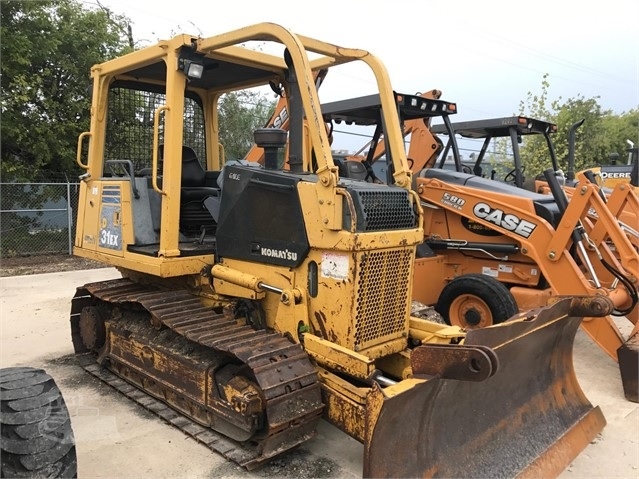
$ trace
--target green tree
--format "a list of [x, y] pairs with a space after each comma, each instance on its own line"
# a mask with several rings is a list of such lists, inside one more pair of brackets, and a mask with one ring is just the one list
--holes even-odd
[[635, 148], [639, 146], [639, 108], [635, 108], [618, 116], [614, 115], [608, 115], [603, 117], [603, 127], [606, 137], [610, 139], [611, 145], [607, 152], [609, 160], [611, 154], [617, 154], [619, 158], [618, 162], [625, 164], [628, 158], [628, 149], [630, 146], [628, 140], [633, 143]]
[[243, 158], [254, 144], [253, 134], [254, 130], [263, 126], [271, 115], [274, 109], [275, 103], [266, 96], [256, 91], [242, 90], [235, 93], [226, 94], [221, 98], [219, 107], [220, 123], [220, 140], [225, 148], [225, 155], [227, 159], [236, 159]]
[[[522, 161], [527, 177], [533, 177], [541, 173], [546, 169], [552, 166], [548, 151], [548, 147], [545, 139], [540, 135], [528, 135], [523, 138], [520, 150]], [[544, 74], [541, 83], [541, 90], [538, 95], [528, 91], [526, 99], [520, 102], [519, 109], [519, 115], [527, 116], [552, 123], [556, 123], [556, 116], [553, 111], [555, 104], [562, 98], [551, 104], [548, 99], [550, 84], [548, 78], [549, 74]], [[553, 138], [556, 150], [557, 143], [564, 144], [559, 134], [555, 134]], [[559, 154], [558, 158], [562, 158]]]
[[519, 110], [519, 114], [526, 115], [542, 120], [551, 121], [553, 114], [548, 103], [548, 96], [550, 85], [548, 78], [549, 74], [545, 73], [542, 77], [541, 86], [541, 91], [538, 95], [532, 92], [528, 92], [525, 100], [520, 101]]
[[581, 96], [570, 98], [563, 103], [556, 102], [554, 105], [557, 112], [554, 119], [559, 131], [552, 137], [560, 167], [565, 170], [569, 169], [568, 161], [569, 151], [569, 133], [574, 124], [583, 120], [583, 124], [575, 131], [575, 151], [574, 155], [575, 161], [574, 170], [578, 171], [597, 164], [607, 157], [607, 152], [611, 145], [611, 138], [605, 134], [603, 122], [604, 117], [612, 115], [612, 111], [603, 111], [596, 98], [586, 99]]
[[[538, 95], [528, 91], [526, 99], [520, 103], [519, 114], [551, 122], [557, 124], [557, 132], [551, 136], [560, 168], [567, 172], [569, 152], [569, 134], [572, 126], [577, 122], [583, 120], [583, 124], [575, 131], [575, 172], [597, 165], [610, 163], [610, 154], [615, 153], [625, 161], [628, 146], [626, 140], [630, 140], [637, 144], [639, 127], [639, 108], [619, 115], [609, 110], [604, 110], [599, 103], [599, 97], [585, 98], [581, 95], [563, 101], [561, 97], [551, 102], [547, 99], [550, 85], [547, 73], [542, 78], [541, 91]], [[545, 139], [538, 135], [531, 135], [526, 137], [524, 144], [520, 146], [523, 163], [527, 171], [527, 176], [538, 174], [551, 166]]]
[[91, 66], [128, 51], [132, 46], [132, 37], [126, 17], [114, 14], [107, 9], [87, 9], [74, 0], [56, 0], [24, 1], [13, 0], [2, 3], [0, 22], [2, 111], [1, 136], [1, 173], [4, 180], [27, 180], [53, 172], [76, 172], [75, 163], [77, 139], [80, 132], [88, 129], [90, 109], [89, 91]]

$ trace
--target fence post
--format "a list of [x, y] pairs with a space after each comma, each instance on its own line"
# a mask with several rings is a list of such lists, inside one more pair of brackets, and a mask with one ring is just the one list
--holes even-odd
[[72, 255], [72, 226], [73, 217], [72, 213], [71, 192], [70, 183], [67, 178], [67, 210], [68, 232], [68, 255]]

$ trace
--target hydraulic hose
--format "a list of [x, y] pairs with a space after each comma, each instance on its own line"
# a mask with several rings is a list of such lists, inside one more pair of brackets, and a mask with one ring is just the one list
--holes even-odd
[[627, 291], [631, 299], [631, 303], [629, 307], [621, 310], [617, 309], [613, 311], [612, 315], [617, 316], [624, 316], [630, 313], [634, 308], [637, 304], [639, 300], [639, 294], [636, 287], [632, 283], [632, 282], [619, 271], [601, 257], [601, 261], [604, 267], [614, 276], [620, 281]]
[[[602, 264], [626, 289], [631, 299], [631, 305], [627, 308], [620, 310], [615, 310], [612, 314], [616, 316], [624, 316], [633, 310], [639, 300], [639, 295], [637, 289], [627, 277], [605, 260], [601, 254], [597, 250], [597, 256]], [[580, 220], [579, 220], [573, 231], [572, 236], [573, 240], [579, 249], [582, 257], [586, 265], [590, 272], [596, 287], [601, 288], [600, 282], [596, 276], [594, 269], [587, 254], [583, 243], [588, 240], [587, 234]], [[549, 185], [552, 194], [563, 216], [567, 208], [568, 201], [552, 169], [544, 170], [544, 175]], [[592, 179], [585, 175], [589, 181], [593, 181], [594, 177], [591, 172], [586, 172], [592, 174]], [[599, 191], [602, 194], [601, 188]]]

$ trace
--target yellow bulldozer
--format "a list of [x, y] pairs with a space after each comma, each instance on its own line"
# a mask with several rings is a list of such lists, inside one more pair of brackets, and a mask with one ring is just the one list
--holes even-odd
[[[231, 461], [251, 469], [313, 438], [322, 417], [364, 444], [364, 477], [546, 477], [558, 475], [606, 425], [600, 409], [589, 402], [578, 384], [572, 364], [572, 343], [583, 317], [608, 315], [614, 306], [608, 298], [574, 297], [518, 315], [499, 325], [469, 332], [410, 314], [416, 246], [424, 241], [423, 211], [411, 181], [398, 114], [398, 100], [382, 62], [365, 50], [340, 47], [295, 33], [275, 24], [263, 23], [206, 38], [181, 35], [92, 67], [91, 127], [78, 140], [77, 162], [85, 171], [81, 180], [74, 253], [118, 268], [122, 278], [79, 286], [71, 304], [70, 324], [74, 350], [85, 369]], [[378, 184], [340, 177], [332, 156], [313, 71], [353, 67], [367, 71], [379, 102], [387, 157], [393, 166], [393, 184]], [[218, 111], [228, 93], [265, 88], [274, 85], [286, 92], [289, 128], [257, 128], [254, 141], [264, 150], [263, 164], [230, 160], [220, 139], [224, 118]], [[419, 112], [428, 106], [424, 97], [400, 96], [407, 111]], [[283, 149], [286, 168], [279, 165]]]

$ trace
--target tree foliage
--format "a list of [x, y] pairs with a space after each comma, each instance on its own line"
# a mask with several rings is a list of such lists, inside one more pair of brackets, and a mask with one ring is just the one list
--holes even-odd
[[[88, 9], [76, 0], [14, 0], [2, 3], [1, 16], [2, 93], [1, 154], [1, 167], [2, 181], [31, 181], [67, 173], [72, 177], [80, 172], [75, 163], [78, 134], [89, 129], [90, 113], [90, 70], [93, 65], [121, 55], [135, 48], [136, 44], [126, 16], [115, 14], [107, 8]], [[220, 133], [228, 157], [242, 157], [253, 144], [252, 132], [255, 128], [264, 125], [274, 104], [259, 93], [239, 92], [224, 97], [220, 103], [223, 129]], [[132, 145], [127, 121], [132, 121], [129, 110], [122, 110], [117, 129], [110, 132], [113, 142], [120, 145]]]
[[602, 126], [602, 118], [612, 113], [603, 111], [596, 98], [586, 99], [581, 96], [576, 98], [570, 98], [563, 103], [555, 105], [557, 112], [552, 120], [558, 125], [558, 130], [553, 139], [560, 166], [564, 169], [569, 169], [568, 161], [569, 149], [569, 134], [572, 127], [583, 120], [583, 124], [575, 131], [575, 164], [573, 168], [577, 171], [598, 164], [605, 160], [608, 150], [612, 146], [610, 140], [604, 133]]
[[[539, 94], [528, 91], [525, 100], [520, 101], [519, 110], [521, 115], [527, 115], [545, 121], [550, 121], [553, 115], [548, 104], [548, 95], [550, 83], [548, 79], [549, 74], [544, 74], [541, 83], [541, 90]], [[561, 100], [561, 96], [558, 100]]]
[[14, 0], [2, 3], [1, 16], [2, 98], [1, 151], [3, 181], [29, 179], [45, 172], [74, 171], [77, 139], [80, 132], [88, 129], [90, 108], [89, 91], [91, 66], [123, 53], [131, 48], [127, 17], [114, 14], [107, 9], [88, 10], [74, 0], [44, 0], [38, 1]]
[[[629, 139], [637, 145], [639, 128], [639, 108], [617, 115], [610, 110], [604, 110], [599, 103], [599, 97], [585, 98], [580, 95], [564, 100], [560, 97], [550, 103], [548, 98], [550, 84], [547, 73], [542, 78], [541, 91], [538, 95], [528, 91], [526, 99], [520, 103], [519, 114], [547, 121], [557, 125], [557, 132], [551, 136], [560, 167], [566, 172], [569, 168], [568, 162], [569, 154], [569, 133], [574, 124], [583, 120], [583, 124], [575, 130], [575, 157], [574, 172], [593, 166], [611, 163], [611, 155], [615, 154], [625, 162]], [[550, 167], [551, 164], [545, 139], [539, 135], [528, 135], [521, 147], [522, 161], [528, 173], [535, 175]]]
[[621, 163], [626, 163], [628, 156], [629, 140], [633, 144], [635, 148], [639, 146], [639, 108], [618, 115], [605, 115], [602, 120], [604, 135], [610, 140], [611, 145], [607, 152], [611, 161], [610, 155], [617, 154]]
[[255, 129], [263, 127], [273, 111], [275, 103], [257, 91], [243, 90], [237, 92], [224, 95], [220, 101], [219, 113], [220, 117], [220, 140], [225, 148], [225, 155], [227, 159], [239, 159], [244, 157], [254, 144], [253, 133]]

